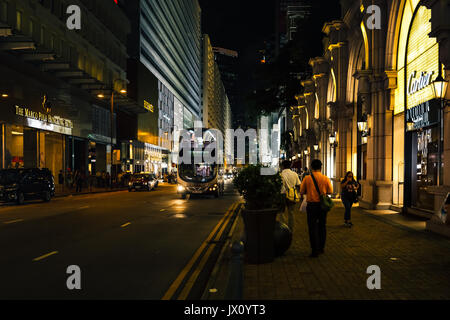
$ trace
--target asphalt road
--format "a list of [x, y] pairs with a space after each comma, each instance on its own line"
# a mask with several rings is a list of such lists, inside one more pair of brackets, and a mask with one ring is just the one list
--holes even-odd
[[[211, 197], [197, 197], [183, 200], [176, 194], [175, 185], [161, 184], [157, 190], [149, 192], [131, 192], [125, 191], [57, 198], [48, 203], [38, 201], [28, 203], [22, 206], [10, 205], [0, 207], [0, 299], [161, 299], [165, 293], [227, 211], [239, 197], [231, 188], [231, 183], [227, 183], [225, 195], [218, 199]], [[81, 273], [81, 290], [68, 290], [66, 282], [72, 274], [67, 273], [67, 268], [72, 265], [79, 266]]]

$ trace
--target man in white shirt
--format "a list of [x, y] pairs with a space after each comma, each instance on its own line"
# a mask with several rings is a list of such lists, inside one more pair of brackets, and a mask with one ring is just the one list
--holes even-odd
[[[288, 189], [295, 188], [299, 191], [301, 183], [298, 174], [291, 170], [291, 162], [288, 160], [284, 160], [281, 165], [282, 169], [281, 176], [282, 180], [282, 184], [281, 193], [286, 194]], [[281, 215], [281, 221], [287, 224], [292, 233], [293, 232], [294, 224], [294, 212], [298, 203], [290, 201], [286, 198], [286, 206], [287, 210]]]

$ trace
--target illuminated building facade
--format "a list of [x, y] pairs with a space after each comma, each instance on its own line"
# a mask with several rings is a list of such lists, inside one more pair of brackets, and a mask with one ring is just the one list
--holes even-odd
[[[369, 209], [391, 209], [430, 218], [426, 226], [436, 231], [448, 230], [433, 219], [444, 198], [450, 190], [450, 170], [445, 170], [450, 158], [450, 115], [448, 103], [436, 96], [433, 90], [433, 83], [440, 73], [446, 81], [450, 78], [449, 25], [450, 8], [445, 1], [393, 0], [389, 1], [348, 1], [343, 4], [343, 18], [325, 24], [323, 28], [325, 47], [324, 56], [309, 59], [314, 74], [311, 79], [303, 82], [304, 94], [298, 97], [299, 103], [293, 119], [297, 138], [303, 141], [303, 149], [322, 160], [325, 171], [332, 179], [336, 193], [340, 193], [340, 182], [347, 171], [352, 171], [361, 183], [360, 206]], [[377, 5], [384, 20], [380, 29], [370, 28], [366, 22], [371, 15], [366, 12], [369, 5]], [[308, 140], [308, 127], [315, 138]], [[447, 102], [450, 97], [447, 90], [446, 96]]]
[[[93, 0], [76, 1], [81, 10], [81, 30], [68, 30], [66, 8], [73, 3], [69, 1], [48, 1], [0, 0], [0, 89], [0, 168], [40, 167], [50, 169], [56, 178], [61, 170], [65, 174], [76, 169], [87, 175], [105, 171], [111, 172], [111, 151], [116, 142], [116, 120], [119, 109], [122, 114], [140, 113], [141, 109], [120, 92], [126, 89], [126, 61], [127, 57], [126, 42], [130, 27], [129, 21], [120, 6], [113, 1]], [[113, 92], [115, 96], [113, 116], [110, 107], [110, 98]]]

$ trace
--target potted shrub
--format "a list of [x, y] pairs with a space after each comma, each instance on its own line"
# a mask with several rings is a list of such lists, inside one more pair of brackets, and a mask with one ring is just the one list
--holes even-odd
[[243, 197], [245, 201], [245, 205], [242, 214], [245, 230], [245, 251], [247, 262], [252, 263], [266, 263], [274, 260], [274, 231], [276, 218], [276, 214], [280, 211], [283, 203], [283, 199], [280, 193], [282, 184], [281, 178], [279, 174], [273, 175], [261, 175], [260, 170], [262, 165], [249, 165], [240, 171], [233, 181], [236, 188]]

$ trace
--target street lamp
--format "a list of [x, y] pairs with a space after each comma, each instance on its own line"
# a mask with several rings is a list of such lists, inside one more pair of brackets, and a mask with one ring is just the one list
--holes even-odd
[[319, 151], [319, 145], [318, 144], [314, 144], [313, 149], [314, 147], [314, 151]]
[[[110, 139], [111, 143], [110, 158], [111, 161], [110, 166], [111, 170], [110, 179], [110, 186], [112, 190], [112, 185], [113, 165], [113, 126], [114, 118], [113, 120], [114, 100], [114, 87], [116, 82], [121, 81], [125, 81], [121, 79], [115, 79], [113, 82], [111, 97], [111, 101], [110, 120]], [[119, 92], [121, 94], [125, 94], [127, 93], [126, 89], [122, 88]]]
[[334, 133], [332, 133], [331, 135], [330, 133], [329, 139], [330, 145], [334, 146], [336, 141], [336, 138]]
[[357, 123], [358, 130], [361, 132], [362, 136], [362, 137], [366, 137], [370, 135], [370, 128], [368, 128], [367, 114], [364, 114]]
[[441, 167], [441, 153], [442, 151], [441, 146], [441, 142], [444, 132], [444, 127], [443, 129], [444, 121], [443, 116], [444, 116], [443, 112], [444, 108], [447, 103], [445, 100], [446, 93], [448, 85], [448, 81], [442, 77], [442, 72], [441, 63], [439, 63], [439, 70], [438, 75], [432, 84], [433, 93], [436, 99], [440, 100], [441, 104], [439, 112], [440, 123], [439, 126], [440, 130], [439, 131], [438, 152], [438, 156], [437, 185], [440, 186], [441, 176], [442, 172]]
[[443, 78], [441, 74], [441, 69], [439, 66], [439, 73], [437, 77], [433, 83], [432, 84], [433, 91], [435, 98], [442, 100], [445, 98], [446, 93], [448, 85], [448, 81], [444, 79]]

